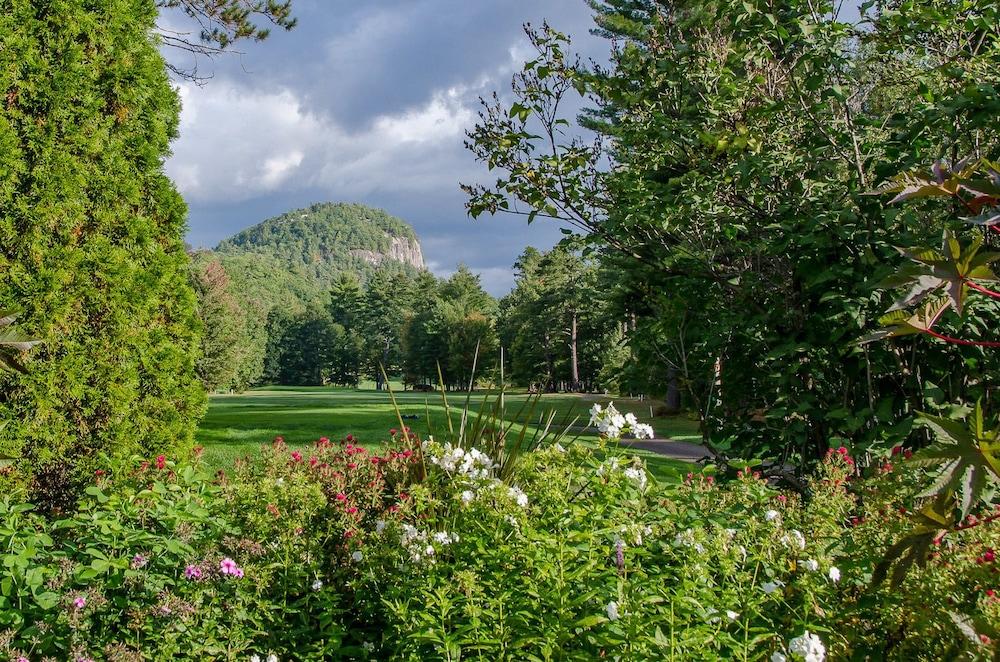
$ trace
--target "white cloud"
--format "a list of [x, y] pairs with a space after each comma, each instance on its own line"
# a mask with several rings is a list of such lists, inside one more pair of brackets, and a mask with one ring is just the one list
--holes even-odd
[[355, 199], [380, 188], [418, 192], [455, 186], [466, 170], [468, 157], [462, 149], [463, 132], [475, 122], [475, 90], [459, 87], [435, 91], [423, 104], [398, 113], [375, 116], [368, 124], [351, 132], [330, 118], [306, 110], [303, 102], [292, 90], [258, 91], [241, 88], [227, 81], [216, 80], [206, 87], [180, 84], [182, 103], [181, 135], [166, 168], [188, 200], [213, 202], [243, 200], [280, 190], [318, 188], [329, 192], [331, 199]]

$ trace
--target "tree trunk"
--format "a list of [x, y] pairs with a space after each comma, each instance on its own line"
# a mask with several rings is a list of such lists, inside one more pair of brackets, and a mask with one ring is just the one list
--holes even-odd
[[575, 310], [572, 312], [571, 325], [571, 331], [570, 335], [571, 341], [571, 390], [576, 391], [579, 389], [578, 351], [577, 342], [577, 314]]
[[665, 398], [665, 402], [667, 413], [672, 414], [676, 414], [680, 412], [681, 406], [681, 396], [676, 368], [670, 366], [667, 370], [667, 376], [668, 384]]

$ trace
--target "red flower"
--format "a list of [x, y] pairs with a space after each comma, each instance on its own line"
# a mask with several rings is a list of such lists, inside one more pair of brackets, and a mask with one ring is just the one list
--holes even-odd
[[346, 509], [347, 514], [353, 514], [357, 513], [358, 510], [356, 506], [351, 506]]
[[389, 431], [390, 436], [396, 436], [398, 432], [397, 429], [393, 428], [392, 427]]
[[294, 451], [291, 453], [291, 457], [294, 462], [301, 462], [302, 460], [302, 454], [298, 451]]
[[913, 455], [912, 451], [909, 449], [907, 449], [903, 451], [904, 459], [910, 459]]
[[156, 468], [159, 470], [163, 470], [166, 465], [166, 460], [165, 455], [161, 455], [157, 456], [156, 461]]
[[902, 447], [900, 446], [896, 446], [892, 448], [891, 455], [894, 456], [899, 455], [902, 451]]
[[100, 477], [105, 475], [105, 471], [100, 469], [99, 469], [95, 471], [95, 476]]
[[991, 563], [995, 561], [995, 555], [994, 550], [990, 549], [983, 554], [983, 558], [984, 562]]
[[347, 467], [350, 469], [355, 469], [357, 466], [357, 464], [352, 462], [350, 463], [348, 463]]
[[372, 463], [377, 465], [380, 461], [382, 459], [378, 456], [373, 456], [370, 458]]
[[343, 501], [342, 502], [347, 500], [347, 498], [346, 494], [342, 493], [338, 493], [335, 498], [339, 501]]

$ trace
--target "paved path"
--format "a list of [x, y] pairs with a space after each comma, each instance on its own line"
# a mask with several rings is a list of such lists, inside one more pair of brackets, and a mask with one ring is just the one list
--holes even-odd
[[649, 440], [622, 440], [621, 445], [625, 447], [631, 447], [649, 451], [668, 458], [693, 462], [703, 459], [707, 456], [711, 457], [711, 453], [706, 447], [693, 443], [668, 439], [651, 439]]

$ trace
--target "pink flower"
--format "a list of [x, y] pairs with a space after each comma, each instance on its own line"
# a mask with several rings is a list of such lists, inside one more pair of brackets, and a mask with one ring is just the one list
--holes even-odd
[[995, 562], [995, 554], [994, 550], [990, 549], [983, 554], [983, 558], [984, 562], [991, 563]]
[[358, 511], [357, 507], [351, 506], [346, 509], [347, 514], [354, 514], [358, 512]]
[[298, 451], [294, 451], [291, 453], [291, 457], [294, 462], [301, 462], [302, 460], [302, 454]]
[[891, 453], [892, 456], [895, 456], [902, 452], [902, 446], [896, 446], [892, 448]]
[[347, 500], [347, 498], [346, 494], [342, 493], [338, 493], [335, 498], [339, 501], [343, 502]]
[[390, 436], [396, 436], [398, 432], [398, 430], [394, 428], [391, 428], [389, 431]]
[[73, 601], [73, 606], [77, 609], [83, 609], [86, 605], [87, 601], [84, 596], [77, 596]]
[[166, 465], [166, 460], [165, 455], [161, 455], [157, 456], [156, 461], [156, 468], [159, 470], [163, 470]]
[[220, 563], [220, 572], [224, 575], [230, 575], [239, 578], [243, 578], [243, 571], [231, 558], [225, 557]]
[[194, 581], [201, 579], [202, 575], [202, 570], [196, 565], [188, 565], [185, 569], [185, 578], [189, 580]]
[[131, 567], [134, 569], [138, 569], [143, 567], [147, 564], [148, 560], [144, 555], [136, 553], [133, 557], [131, 563]]
[[22, 656], [20, 656], [15, 659], [15, 662], [29, 662], [29, 658]]

